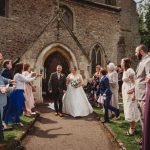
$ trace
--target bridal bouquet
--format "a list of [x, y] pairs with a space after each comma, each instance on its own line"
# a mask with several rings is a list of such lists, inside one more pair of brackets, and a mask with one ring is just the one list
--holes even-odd
[[75, 88], [79, 87], [80, 81], [79, 79], [76, 79], [71, 81], [71, 86], [73, 86]]

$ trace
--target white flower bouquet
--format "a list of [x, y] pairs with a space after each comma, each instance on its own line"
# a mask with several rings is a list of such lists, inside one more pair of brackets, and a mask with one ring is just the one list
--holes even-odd
[[71, 81], [71, 86], [73, 86], [75, 88], [79, 87], [80, 81], [79, 79], [75, 79]]

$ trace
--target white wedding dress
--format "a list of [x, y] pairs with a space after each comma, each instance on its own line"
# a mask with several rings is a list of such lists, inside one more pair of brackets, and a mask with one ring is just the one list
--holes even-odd
[[63, 98], [63, 113], [69, 114], [70, 115], [74, 117], [82, 116], [86, 116], [93, 112], [93, 109], [89, 102], [85, 93], [82, 86], [76, 88], [71, 85], [71, 81], [74, 80], [78, 79], [82, 81], [82, 76], [79, 74], [78, 74], [74, 76], [73, 74], [69, 74], [67, 78], [69, 78], [70, 81], [67, 87], [67, 89], [66, 93]]

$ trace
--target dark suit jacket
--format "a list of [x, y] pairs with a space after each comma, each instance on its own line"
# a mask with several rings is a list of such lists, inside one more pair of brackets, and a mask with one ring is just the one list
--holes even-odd
[[65, 91], [66, 89], [66, 78], [64, 74], [62, 74], [60, 75], [60, 79], [58, 79], [57, 72], [55, 72], [51, 74], [48, 85], [48, 89], [49, 91], [52, 90], [52, 94], [62, 94], [64, 89]]
[[7, 68], [3, 68], [1, 74], [2, 76], [9, 79], [13, 79], [11, 70], [10, 70]]
[[101, 95], [99, 94], [103, 95], [105, 93], [107, 95], [113, 94], [112, 93], [110, 89], [109, 80], [107, 76], [105, 76], [100, 80], [99, 87], [99, 88], [97, 92], [97, 96]]

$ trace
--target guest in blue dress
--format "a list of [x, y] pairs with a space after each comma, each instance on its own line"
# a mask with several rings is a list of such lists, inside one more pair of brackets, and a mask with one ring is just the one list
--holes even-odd
[[112, 93], [110, 89], [109, 80], [107, 76], [107, 70], [103, 69], [102, 68], [100, 72], [102, 76], [101, 77], [99, 84], [99, 88], [97, 92], [97, 96], [101, 96], [100, 95], [103, 97], [104, 101], [104, 107], [105, 111], [103, 124], [104, 123], [109, 122], [109, 115], [108, 110], [110, 110], [114, 112], [116, 116], [116, 118], [118, 118], [120, 113], [119, 111], [120, 110], [116, 108], [112, 106], [111, 106], [110, 102], [111, 102]]
[[34, 80], [35, 80], [36, 76], [35, 78], [35, 74], [34, 72], [34, 76], [33, 78], [33, 73], [28, 75], [28, 76], [24, 77], [26, 76], [22, 75], [23, 70], [24, 66], [22, 63], [17, 63], [19, 64], [16, 64], [15, 68], [15, 72], [14, 79], [16, 83], [16, 85], [15, 89], [10, 95], [10, 100], [7, 112], [6, 111], [5, 122], [7, 125], [9, 122], [14, 123], [20, 124], [20, 126], [24, 126], [23, 125], [20, 121], [20, 117], [22, 114], [25, 108], [25, 105], [24, 100], [25, 102], [24, 93], [25, 84], [26, 82], [30, 82]]
[[[12, 70], [12, 61], [10, 60], [4, 60], [3, 64], [2, 73], [1, 71], [1, 76], [2, 76], [8, 79], [13, 79]], [[3, 119], [4, 120], [6, 112], [7, 112], [9, 101], [9, 93], [7, 96], [7, 101], [5, 107], [4, 105]], [[4, 130], [8, 128], [6, 124], [4, 123], [3, 122]], [[12, 88], [11, 86], [9, 89]]]
[[[14, 82], [13, 80], [8, 80], [10, 79], [5, 78], [0, 75], [0, 141], [1, 143], [4, 139], [3, 130], [2, 120], [3, 112], [3, 108], [5, 105], [7, 101], [6, 91], [7, 92], [6, 84], [9, 84], [10, 82], [10, 84]], [[1, 65], [3, 58], [3, 56], [0, 52], [0, 68], [1, 70]]]

